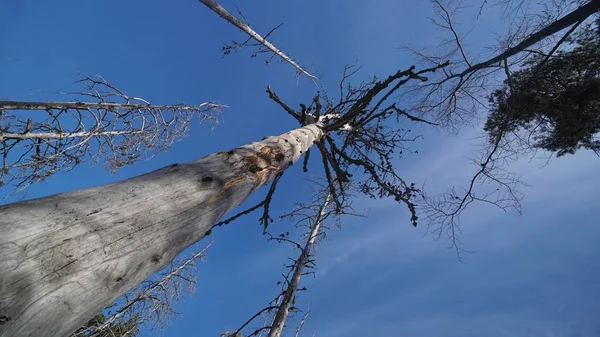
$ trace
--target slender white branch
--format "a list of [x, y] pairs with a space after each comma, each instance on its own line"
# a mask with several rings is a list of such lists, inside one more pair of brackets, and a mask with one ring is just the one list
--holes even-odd
[[23, 140], [28, 139], [55, 139], [76, 138], [94, 136], [109, 136], [122, 135], [141, 134], [145, 131], [141, 130], [133, 130], [111, 131], [100, 131], [96, 132], [92, 130], [92, 131], [81, 132], [63, 133], [39, 132], [30, 132], [22, 134], [8, 133], [4, 134], [0, 133], [0, 140], [5, 139]]
[[276, 47], [257, 33], [248, 25], [235, 17], [214, 0], [198, 0], [220, 16], [243, 31], [258, 42], [263, 45], [293, 66], [300, 72], [304, 74], [313, 80], [317, 79], [317, 77], [311, 74]]
[[182, 111], [195, 110], [202, 108], [210, 109], [218, 107], [225, 107], [220, 105], [208, 102], [193, 106], [179, 105], [150, 105], [145, 103], [143, 104], [119, 103], [103, 102], [33, 102], [11, 101], [0, 101], [0, 110], [53, 110], [60, 109], [64, 110], [69, 109], [81, 110], [92, 109], [103, 109], [107, 110], [120, 109], [129, 109], [133, 110], [140, 109], [169, 110], [178, 110]]
[[326, 213], [326, 209], [331, 199], [331, 194], [328, 194], [319, 211], [317, 218], [315, 219], [308, 238], [300, 256], [296, 264], [295, 270], [289, 284], [269, 331], [268, 337], [279, 337], [282, 332], [298, 287], [305, 265], [309, 261], [310, 253], [317, 235]]

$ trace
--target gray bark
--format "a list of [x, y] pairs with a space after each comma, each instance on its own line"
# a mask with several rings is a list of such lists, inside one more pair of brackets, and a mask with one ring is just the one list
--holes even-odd
[[66, 336], [130, 289], [165, 266], [182, 250], [206, 236], [217, 220], [247, 199], [252, 193], [294, 162], [324, 134], [320, 126], [311, 124], [276, 137], [272, 137], [228, 151], [219, 152], [187, 163], [170, 165], [150, 173], [112, 184], [91, 188], [0, 206], [0, 336]]
[[[111, 328], [120, 323], [130, 323], [122, 317], [127, 314], [130, 319], [133, 315], [137, 316], [133, 322], [138, 328], [149, 320], [153, 319], [159, 322], [158, 327], [163, 328], [163, 319], [168, 317], [176, 311], [173, 308], [174, 303], [180, 300], [185, 286], [192, 292], [191, 287], [196, 287], [195, 275], [190, 275], [189, 270], [195, 269], [195, 264], [198, 259], [203, 259], [206, 255], [206, 251], [212, 244], [212, 240], [205, 247], [188, 258], [171, 271], [158, 279], [149, 283], [145, 282], [137, 291], [133, 290], [133, 298], [128, 298], [126, 303], [122, 307], [109, 317], [99, 326], [88, 329], [69, 337], [104, 337], [109, 336]], [[149, 309], [144, 308], [146, 303]]]

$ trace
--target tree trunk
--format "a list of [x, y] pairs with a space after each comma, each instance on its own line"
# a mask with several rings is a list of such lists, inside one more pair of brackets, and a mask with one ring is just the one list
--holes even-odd
[[302, 154], [325, 134], [319, 125], [311, 124], [276, 137], [272, 137], [228, 151], [219, 152], [187, 163], [170, 165], [150, 173], [108, 185], [59, 194], [47, 197], [0, 206], [0, 336], [65, 336], [84, 324], [88, 319], [145, 279], [165, 266], [181, 251], [206, 236], [217, 220], [247, 199], [249, 195], [299, 159]]

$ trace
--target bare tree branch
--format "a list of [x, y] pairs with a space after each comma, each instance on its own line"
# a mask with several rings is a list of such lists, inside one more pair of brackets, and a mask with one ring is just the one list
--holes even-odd
[[[434, 65], [446, 61], [450, 61], [450, 66], [442, 70], [442, 75], [428, 82], [404, 93], [407, 99], [417, 97], [414, 109], [423, 114], [433, 114], [451, 128], [458, 130], [461, 125], [473, 123], [480, 108], [488, 108], [485, 98], [491, 87], [499, 84], [496, 74], [503, 69], [501, 63], [506, 58], [512, 66], [521, 63], [538, 50], [532, 50], [533, 46], [547, 44], [555, 34], [569, 27], [575, 28], [600, 9], [600, 0], [590, 1], [564, 15], [562, 8], [557, 8], [553, 11], [546, 9], [544, 15], [531, 15], [521, 17], [519, 22], [514, 22], [505, 37], [501, 38], [496, 49], [497, 53], [488, 59], [478, 62], [468, 59], [462, 39], [453, 22], [452, 10], [447, 8], [448, 5], [441, 0], [433, 0], [436, 9], [439, 13], [440, 19], [432, 19], [434, 23], [449, 33], [450, 37], [440, 44], [454, 44], [447, 53], [429, 53], [409, 47], [404, 47], [425, 63]], [[565, 41], [564, 37], [552, 46], [555, 51]]]
[[268, 337], [279, 337], [283, 330], [284, 325], [295, 297], [296, 292], [305, 267], [309, 261], [309, 257], [316, 238], [319, 232], [320, 226], [324, 219], [327, 207], [331, 199], [331, 195], [327, 195], [321, 207], [317, 216], [314, 220], [312, 227], [301, 254], [296, 263], [294, 272], [292, 276], [291, 281], [284, 295], [269, 331]]
[[[320, 190], [316, 192], [316, 197], [309, 204], [300, 204], [291, 212], [282, 216], [291, 220], [297, 219], [295, 225], [285, 233], [274, 236], [270, 234], [269, 241], [275, 241], [281, 243], [289, 243], [301, 251], [297, 259], [288, 258], [293, 263], [286, 265], [288, 272], [282, 275], [283, 281], [278, 282], [282, 288], [278, 295], [267, 306], [256, 313], [236, 330], [224, 332], [220, 336], [234, 337], [241, 336], [243, 330], [259, 317], [265, 317], [265, 324], [253, 330], [245, 336], [256, 336], [266, 332], [269, 337], [281, 336], [287, 319], [291, 312], [299, 311], [295, 306], [296, 295], [298, 291], [303, 291], [307, 288], [299, 288], [299, 283], [302, 276], [307, 274], [305, 270], [314, 268], [314, 256], [317, 242], [324, 234], [325, 226], [323, 222], [332, 215], [339, 215], [332, 206], [331, 198], [327, 185], [318, 184]], [[307, 230], [303, 235], [304, 244], [288, 239], [291, 230], [298, 229]], [[309, 313], [305, 313], [296, 331], [300, 331]], [[344, 205], [344, 210], [351, 210], [351, 205]]]
[[505, 59], [509, 58], [548, 37], [566, 28], [583, 21], [600, 10], [600, 0], [591, 0], [591, 1], [568, 14], [533, 34], [513, 47], [509, 48], [503, 52], [483, 62], [481, 62], [469, 67], [460, 73], [452, 75], [448, 78], [459, 77], [463, 77], [467, 74], [493, 65]]
[[268, 41], [257, 33], [247, 24], [235, 17], [214, 0], [199, 0], [205, 5], [224, 19], [240, 29], [260, 43], [294, 67], [299, 72], [307, 76], [313, 81], [317, 79], [317, 77], [311, 74]]
[[242, 216], [250, 213], [263, 206], [263, 214], [261, 217], [261, 222], [263, 226], [263, 234], [266, 233], [267, 228], [269, 224], [272, 220], [269, 213], [269, 209], [275, 190], [280, 179], [284, 172], [282, 171], [275, 175], [272, 182], [268, 192], [264, 200], [257, 204], [228, 218], [219, 222], [214, 226], [219, 226], [227, 224], [241, 217]]
[[[2, 165], [0, 169], [0, 186], [13, 185], [17, 192], [38, 181], [43, 180], [61, 170], [69, 170], [82, 162], [88, 157], [95, 163], [103, 160], [106, 167], [111, 171], [139, 160], [144, 153], [149, 157], [168, 148], [177, 140], [186, 136], [192, 120], [197, 118], [200, 123], [207, 121], [213, 123], [218, 122], [219, 111], [224, 105], [209, 102], [191, 106], [182, 103], [174, 105], [153, 105], [143, 99], [127, 95], [99, 76], [83, 78], [80, 82], [86, 89], [82, 92], [68, 94], [93, 98], [96, 102], [67, 101], [63, 102], [36, 102], [0, 101], [0, 152], [2, 159]], [[29, 111], [37, 111], [28, 115]]]

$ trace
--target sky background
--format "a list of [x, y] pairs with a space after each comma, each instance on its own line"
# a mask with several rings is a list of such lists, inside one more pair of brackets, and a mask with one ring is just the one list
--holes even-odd
[[[298, 306], [305, 309], [310, 302], [311, 314], [302, 336], [423, 336], [486, 336], [579, 337], [600, 336], [600, 244], [599, 216], [600, 160], [592, 154], [582, 151], [573, 156], [553, 160], [546, 166], [540, 160], [523, 160], [511, 166], [531, 187], [524, 188], [523, 215], [473, 204], [462, 220], [464, 246], [473, 253], [464, 255], [460, 264], [445, 238], [438, 239], [410, 225], [407, 210], [388, 200], [374, 201], [358, 197], [353, 204], [358, 210], [369, 209], [369, 217], [348, 219], [341, 230], [332, 230], [318, 249], [316, 276], [303, 279], [309, 291], [300, 295]], [[177, 162], [183, 162], [289, 130], [297, 125], [264, 93], [267, 83], [292, 107], [309, 102], [317, 90], [307, 79], [295, 80], [293, 68], [285, 64], [264, 65], [263, 58], [250, 59], [248, 50], [221, 58], [220, 46], [231, 40], [245, 40], [244, 35], [196, 1], [110, 1], [73, 0], [57, 1], [0, 0], [0, 98], [14, 100], [63, 100], [52, 91], [76, 91], [79, 75], [99, 74], [125, 92], [160, 105], [182, 101], [192, 105], [212, 99], [229, 105], [220, 124], [212, 132], [209, 127], [194, 128], [188, 137], [154, 159], [123, 168], [114, 175], [85, 163], [69, 173], [61, 173], [28, 189], [27, 199], [121, 180]], [[280, 22], [285, 24], [273, 35], [272, 42], [314, 72], [324, 86], [334, 92], [345, 64], [357, 62], [363, 66], [357, 81], [379, 73], [380, 77], [411, 65], [412, 60], [397, 48], [404, 44], [435, 43], [437, 32], [430, 25], [431, 6], [425, 0], [404, 4], [399, 1], [267, 1], [223, 0], [220, 4], [233, 12], [237, 4], [257, 32], [265, 33]], [[176, 308], [183, 314], [168, 325], [162, 336], [216, 336], [224, 330], [237, 328], [276, 295], [278, 277], [289, 251], [285, 246], [265, 242], [255, 214], [212, 232], [215, 240], [206, 263], [200, 265], [197, 291]], [[440, 131], [423, 129], [424, 140], [414, 145], [420, 153], [398, 161], [397, 169], [412, 182], [426, 183], [434, 192], [467, 182], [474, 169], [467, 158], [477, 156], [479, 129], [466, 129], [455, 137]], [[277, 215], [289, 210], [294, 201], [310, 200], [309, 184], [304, 179], [319, 174], [315, 169], [304, 175], [296, 164], [282, 179], [272, 213]], [[491, 8], [470, 35], [469, 53], [478, 54], [506, 26]], [[248, 201], [248, 205], [261, 200], [266, 191], [261, 190]]]

